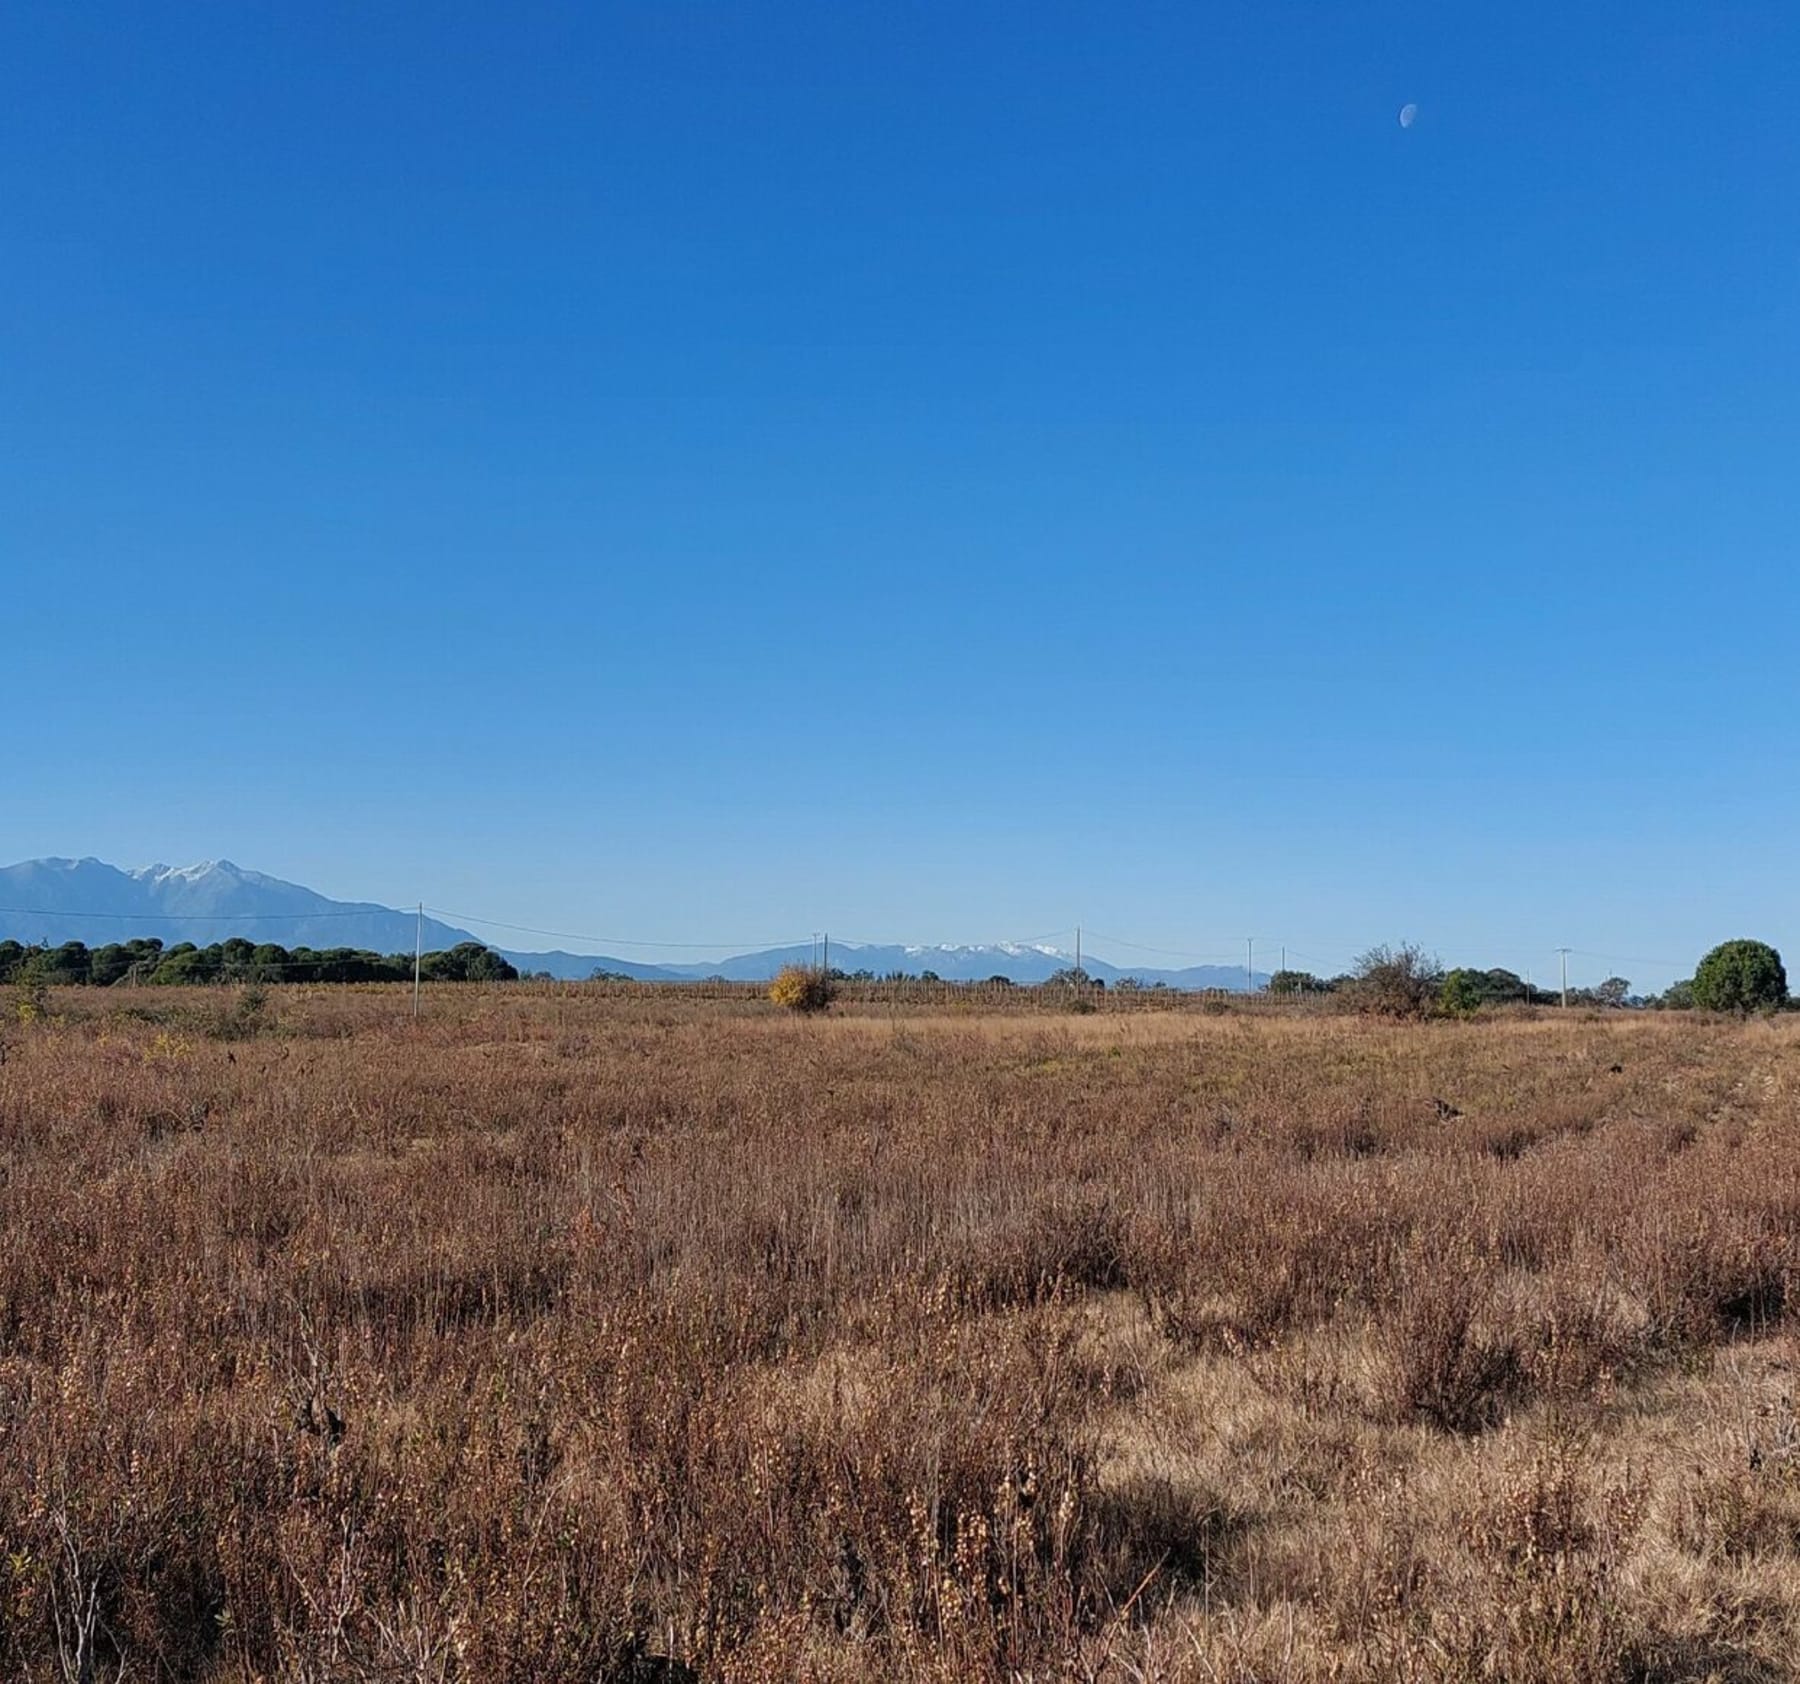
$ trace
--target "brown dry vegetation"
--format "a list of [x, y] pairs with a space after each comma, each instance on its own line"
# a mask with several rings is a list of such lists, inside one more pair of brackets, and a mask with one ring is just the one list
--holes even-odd
[[1273, 1012], [917, 1013], [863, 1005], [811, 1022], [758, 1002], [526, 988], [432, 992], [416, 1027], [398, 990], [274, 991], [263, 1013], [181, 994], [57, 995], [42, 1020], [6, 1027], [0, 1077], [0, 1677], [319, 1680], [1430, 1679], [1776, 1680], [1800, 1650], [1800, 1431], [1793, 1406], [1800, 1190], [1796, 1024], [1621, 1015], [1395, 1026]]

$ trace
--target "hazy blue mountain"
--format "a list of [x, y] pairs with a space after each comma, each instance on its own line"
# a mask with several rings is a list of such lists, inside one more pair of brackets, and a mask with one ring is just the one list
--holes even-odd
[[[415, 915], [376, 904], [335, 901], [306, 888], [219, 860], [178, 868], [159, 864], [127, 871], [91, 858], [38, 860], [0, 869], [0, 935], [24, 941], [82, 941], [90, 946], [154, 936], [170, 946], [186, 940], [203, 945], [235, 936], [292, 947], [347, 947], [387, 952], [411, 951], [417, 930]], [[428, 918], [423, 931], [426, 948], [445, 948], [474, 937]]]
[[[938, 946], [831, 944], [830, 959], [833, 967], [851, 972], [870, 971], [879, 977], [898, 972], [916, 976], [928, 971], [947, 981], [969, 982], [1004, 976], [1016, 983], [1038, 983], [1075, 964], [1073, 953], [1050, 946], [1006, 943]], [[1127, 978], [1179, 988], [1244, 990], [1246, 977], [1242, 967], [1202, 966], [1176, 970], [1121, 967], [1084, 953], [1082, 967], [1091, 977], [1113, 984]], [[738, 955], [712, 964], [669, 967], [677, 974], [693, 978], [720, 976], [735, 980], [768, 980], [785, 964], [813, 963], [815, 950], [808, 944]], [[1255, 987], [1262, 988], [1268, 980], [1265, 973], [1255, 972]]]
[[682, 972], [654, 964], [602, 955], [582, 955], [560, 950], [545, 952], [525, 952], [500, 949], [503, 955], [525, 975], [548, 974], [558, 980], [587, 980], [599, 969], [636, 980], [657, 981], [678, 981], [691, 980]]
[[[366, 949], [388, 954], [412, 951], [417, 927], [415, 913], [371, 903], [335, 901], [312, 890], [219, 860], [178, 868], [158, 864], [128, 871], [90, 858], [33, 860], [0, 869], [0, 938], [57, 945], [76, 939], [92, 947], [154, 935], [170, 946], [187, 940], [203, 946], [235, 936], [293, 947]], [[1000, 974], [1017, 983], [1038, 983], [1073, 964], [1073, 955], [1052, 947], [1014, 944], [921, 946], [832, 944], [831, 963], [847, 971], [869, 970], [876, 975], [933, 973], [947, 981], [981, 981]], [[730, 956], [715, 962], [663, 966], [598, 954], [501, 950], [522, 971], [578, 981], [601, 969], [645, 980], [769, 980], [784, 964], [812, 962], [813, 948], [801, 945]], [[1184, 989], [1244, 989], [1242, 968], [1204, 965], [1181, 970], [1123, 968], [1084, 954], [1084, 969], [1111, 985], [1127, 977]], [[481, 938], [427, 916], [423, 923], [423, 946], [434, 951]], [[1253, 986], [1264, 987], [1268, 977], [1258, 972]]]

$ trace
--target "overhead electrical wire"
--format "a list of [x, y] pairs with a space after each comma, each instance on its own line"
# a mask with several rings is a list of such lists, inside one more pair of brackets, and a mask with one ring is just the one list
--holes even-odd
[[463, 923], [562, 940], [571, 940], [614, 946], [691, 950], [730, 949], [751, 949], [805, 945], [812, 939], [811, 935], [770, 941], [712, 941], [704, 942], [651, 940], [555, 930], [515, 924], [427, 906], [422, 910], [440, 919], [451, 919]]
[[1223, 952], [1201, 952], [1186, 950], [1176, 950], [1135, 942], [1084, 926], [1084, 933], [1092, 938], [1116, 946], [1167, 957], [1183, 958], [1236, 967], [1240, 961], [1235, 950]]
[[[463, 925], [610, 948], [739, 954], [776, 948], [801, 948], [821, 940], [821, 932], [775, 939], [692, 941], [628, 937], [529, 926], [428, 905], [416, 908], [373, 906], [284, 912], [145, 912], [10, 906], [0, 906], [0, 917], [70, 919], [155, 924], [270, 924], [336, 921], [384, 916], [406, 919], [426, 916]], [[936, 948], [978, 947], [1043, 950], [1043, 944], [1075, 934], [1075, 925], [1024, 938], [990, 943], [928, 944], [873, 940], [852, 935], [832, 938], [842, 948], [893, 947], [924, 953]], [[1242, 963], [1237, 952], [1176, 949], [1134, 941], [1081, 925], [1082, 937], [1113, 947], [1197, 963], [1236, 968]], [[1691, 968], [1691, 961], [1612, 954], [1570, 947], [1569, 956], [1609, 963], [1681, 971]], [[1348, 955], [1351, 949], [1314, 948], [1311, 953], [1285, 944], [1286, 957], [1316, 964], [1318, 954]], [[1272, 937], [1254, 937], [1258, 948], [1281, 945]]]
[[226, 922], [231, 923], [273, 921], [295, 922], [321, 919], [370, 917], [385, 913], [413, 916], [402, 908], [374, 907], [345, 911], [310, 911], [287, 913], [155, 913], [72, 910], [56, 908], [25, 908], [0, 906], [0, 915], [60, 918], [111, 919], [126, 921], [173, 922]]

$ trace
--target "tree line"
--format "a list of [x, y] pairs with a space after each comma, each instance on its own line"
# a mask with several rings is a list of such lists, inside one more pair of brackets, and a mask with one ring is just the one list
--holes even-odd
[[[169, 985], [268, 982], [350, 983], [412, 980], [415, 961], [413, 953], [385, 955], [366, 950], [294, 948], [233, 938], [204, 947], [185, 942], [166, 947], [158, 938], [148, 938], [92, 948], [77, 940], [57, 946], [25, 946], [15, 940], [0, 941], [0, 984], [23, 983], [45, 986]], [[475, 941], [424, 954], [418, 963], [422, 979], [435, 982], [489, 982], [517, 980], [520, 972], [499, 953]]]
[[[185, 942], [166, 947], [157, 937], [91, 948], [76, 940], [55, 947], [0, 940], [0, 985], [65, 986], [171, 985], [270, 982], [345, 983], [411, 980], [415, 956], [346, 948], [287, 948], [237, 937], [204, 947]], [[1507, 969], [1447, 968], [1415, 946], [1373, 948], [1344, 976], [1322, 978], [1304, 971], [1282, 969], [1269, 978], [1267, 992], [1277, 995], [1334, 994], [1382, 1013], [1404, 1017], [1434, 1011], [1463, 1015], [1491, 1005], [1558, 1003], [1561, 990], [1536, 987]], [[1765, 942], [1741, 939], [1723, 943], [1704, 956], [1694, 975], [1653, 996], [1633, 994], [1628, 979], [1614, 976], [1593, 987], [1568, 990], [1571, 1005], [1736, 1011], [1777, 1010], [1789, 1004], [1787, 978], [1779, 953]], [[520, 972], [497, 951], [473, 941], [424, 954], [418, 964], [422, 979], [435, 982], [494, 982], [519, 980]], [[935, 973], [876, 975], [832, 969], [828, 983], [938, 981]], [[1105, 987], [1085, 970], [1061, 970], [1043, 986], [1080, 993]], [[1115, 986], [1122, 992], [1145, 986], [1128, 977]], [[1011, 985], [1011, 979], [995, 975], [988, 985]]]
[[[1434, 1011], [1463, 1016], [1490, 1005], [1561, 1003], [1563, 990], [1536, 987], [1507, 969], [1447, 968], [1417, 946], [1377, 947], [1360, 956], [1352, 972], [1325, 980], [1303, 971], [1280, 970], [1269, 980], [1269, 991], [1278, 994], [1341, 994], [1388, 1016], [1418, 1016]], [[1615, 975], [1592, 987], [1567, 989], [1569, 1005], [1661, 1009], [1699, 1009], [1741, 1013], [1781, 1010], [1791, 1004], [1786, 973], [1779, 953], [1766, 942], [1740, 938], [1720, 944], [1703, 956], [1692, 978], [1680, 980], [1656, 995], [1633, 994], [1629, 980]]]

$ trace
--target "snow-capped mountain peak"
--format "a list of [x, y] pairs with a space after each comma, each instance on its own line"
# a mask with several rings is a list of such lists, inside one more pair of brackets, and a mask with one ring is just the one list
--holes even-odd
[[217, 870], [222, 862], [206, 861], [182, 867], [177, 867], [159, 863], [129, 871], [128, 875], [141, 881], [159, 883], [173, 880], [196, 881]]
[[126, 875], [140, 882], [152, 885], [185, 883], [192, 884], [214, 877], [249, 883], [272, 883], [276, 881], [257, 873], [245, 871], [226, 859], [203, 861], [184, 866], [172, 866], [161, 862], [128, 870]]
[[[900, 949], [909, 957], [976, 958], [995, 955], [1011, 957], [1037, 956], [1060, 960], [1072, 957], [1056, 947], [1040, 944], [1024, 944], [1013, 942], [999, 942], [988, 944], [909, 944]], [[865, 951], [862, 947], [852, 944], [843, 949], [847, 952]]]
[[[95, 859], [71, 860], [58, 858], [0, 866], [0, 938], [56, 944], [77, 939], [90, 945], [154, 936], [167, 944], [188, 941], [203, 945], [236, 935], [291, 946], [365, 948], [386, 953], [410, 952], [421, 933], [428, 946], [445, 947], [479, 939], [461, 928], [372, 902], [345, 902], [218, 858], [178, 867], [159, 862], [125, 872]], [[829, 954], [835, 966], [876, 975], [933, 973], [948, 981], [984, 982], [998, 976], [1020, 984], [1043, 981], [1074, 962], [1067, 951], [1046, 943], [880, 945], [833, 942]], [[520, 969], [583, 979], [598, 968], [665, 980], [717, 977], [764, 982], [786, 964], [817, 963], [817, 949], [800, 944], [736, 954], [710, 962], [655, 964], [597, 954], [508, 952]], [[1177, 987], [1236, 988], [1261, 985], [1234, 966], [1197, 966], [1175, 972], [1113, 965], [1089, 951], [1083, 966], [1094, 978], [1110, 982], [1127, 976]]]

